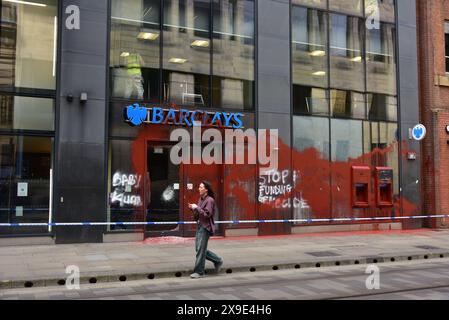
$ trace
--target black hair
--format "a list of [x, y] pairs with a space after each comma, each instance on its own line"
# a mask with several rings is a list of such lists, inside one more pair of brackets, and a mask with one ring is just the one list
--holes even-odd
[[213, 197], [211, 198], [215, 199], [215, 194], [210, 183], [207, 181], [202, 181], [201, 184], [203, 184], [205, 188], [208, 192], [208, 196]]

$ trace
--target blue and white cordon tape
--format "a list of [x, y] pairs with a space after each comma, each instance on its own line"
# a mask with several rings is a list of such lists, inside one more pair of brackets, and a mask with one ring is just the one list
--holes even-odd
[[[414, 216], [390, 217], [381, 217], [359, 218], [338, 218], [316, 219], [295, 219], [273, 220], [246, 220], [216, 221], [215, 224], [243, 224], [266, 223], [302, 223], [325, 222], [342, 222], [365, 221], [399, 220], [414, 219], [445, 218], [449, 218], [449, 214], [444, 215]], [[158, 222], [153, 222], [89, 222], [67, 223], [0, 223], [0, 227], [49, 227], [72, 226], [127, 226], [150, 225], [193, 225], [198, 223], [194, 221]]]

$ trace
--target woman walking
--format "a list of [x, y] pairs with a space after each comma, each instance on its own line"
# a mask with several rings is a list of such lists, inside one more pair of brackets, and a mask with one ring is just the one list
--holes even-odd
[[213, 252], [207, 250], [209, 237], [213, 235], [215, 231], [214, 216], [216, 203], [215, 202], [215, 195], [209, 182], [204, 181], [200, 183], [198, 190], [200, 197], [198, 204], [189, 204], [189, 208], [194, 211], [194, 216], [197, 221], [196, 240], [195, 244], [196, 254], [196, 260], [193, 274], [190, 277], [195, 279], [204, 277], [205, 264], [206, 259], [214, 263], [216, 273], [218, 273], [223, 264], [223, 260]]

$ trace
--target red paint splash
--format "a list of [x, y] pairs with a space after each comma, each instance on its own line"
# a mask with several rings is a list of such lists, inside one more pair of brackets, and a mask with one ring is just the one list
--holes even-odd
[[[309, 208], [311, 219], [386, 217], [398, 217], [404, 215], [416, 215], [419, 211], [419, 205], [395, 194], [394, 205], [390, 208], [379, 208], [375, 206], [374, 175], [372, 181], [369, 208], [359, 209], [353, 208], [351, 202], [351, 166], [367, 165], [373, 168], [376, 165], [385, 165], [385, 159], [395, 153], [399, 146], [397, 142], [384, 149], [376, 149], [355, 159], [349, 159], [344, 162], [330, 162], [322, 156], [318, 150], [312, 148], [300, 151], [290, 147], [279, 138], [279, 163], [278, 170], [296, 171], [300, 173], [299, 178], [294, 184], [291, 180], [292, 191], [277, 197], [276, 201], [268, 203], [258, 203], [259, 183], [259, 172], [261, 168], [257, 165], [180, 165], [180, 189], [180, 220], [193, 221], [187, 207], [188, 203], [196, 202], [198, 196], [196, 192], [197, 186], [203, 179], [209, 180], [218, 191], [220, 211], [220, 220], [290, 219], [296, 215], [293, 207], [282, 208], [282, 203], [287, 202], [294, 196], [303, 199]], [[147, 146], [150, 141], [168, 141], [173, 126], [153, 125], [140, 127], [138, 135], [131, 146], [131, 161], [135, 173], [144, 177], [144, 183], [139, 191], [143, 205], [135, 209], [135, 221], [145, 221], [149, 198], [147, 193], [151, 186], [147, 172]], [[287, 234], [291, 232], [291, 224], [273, 223], [273, 224], [259, 224], [259, 235]], [[233, 229], [257, 227], [257, 224], [244, 224], [240, 225], [227, 225], [225, 229]], [[184, 235], [191, 235], [196, 226], [183, 226]], [[405, 157], [408, 152], [407, 143], [403, 142], [400, 157]], [[187, 181], [194, 183], [194, 190], [186, 190]], [[326, 222], [321, 225], [340, 224]], [[317, 222], [305, 225], [319, 225]], [[394, 222], [390, 220], [381, 223]]]

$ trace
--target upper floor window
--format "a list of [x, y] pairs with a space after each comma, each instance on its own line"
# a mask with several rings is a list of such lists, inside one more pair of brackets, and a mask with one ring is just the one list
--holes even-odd
[[446, 73], [449, 73], [449, 22], [445, 22], [445, 69]]
[[58, 5], [58, 0], [2, 1], [1, 2], [0, 27], [0, 90], [7, 91], [16, 91], [22, 88], [31, 89], [46, 89], [54, 90], [56, 86], [57, 25]]
[[182, 106], [191, 106], [250, 110], [254, 108], [255, 32], [255, 0], [139, 0], [131, 2], [112, 0], [111, 42], [110, 53], [111, 94], [113, 98], [134, 99], [160, 103], [175, 103]]
[[390, 121], [397, 121], [396, 49], [395, 6], [395, 0], [292, 0], [291, 24], [292, 44], [293, 110], [295, 114], [304, 114], [325, 116], [330, 115], [335, 118], [372, 119]]

